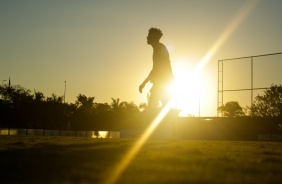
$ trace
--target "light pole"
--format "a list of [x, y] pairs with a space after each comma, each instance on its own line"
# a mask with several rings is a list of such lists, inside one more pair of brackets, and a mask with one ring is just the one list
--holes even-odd
[[199, 110], [199, 118], [201, 116], [200, 113], [201, 114], [200, 110], [201, 112], [201, 89], [199, 89], [199, 103], [198, 101], [199, 104], [198, 106], [199, 108], [198, 112]]
[[3, 86], [3, 82], [7, 81], [6, 80], [2, 80], [2, 84]]
[[199, 108], [198, 110], [199, 114], [198, 116], [200, 117], [200, 96], [199, 98], [199, 106], [198, 104]]
[[64, 96], [64, 102], [65, 104], [65, 100], [66, 90], [66, 81], [64, 81], [65, 83]]

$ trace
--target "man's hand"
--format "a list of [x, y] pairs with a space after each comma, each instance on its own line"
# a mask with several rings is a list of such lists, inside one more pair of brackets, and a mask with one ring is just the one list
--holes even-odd
[[143, 82], [139, 87], [139, 92], [142, 93], [142, 91], [145, 85]]

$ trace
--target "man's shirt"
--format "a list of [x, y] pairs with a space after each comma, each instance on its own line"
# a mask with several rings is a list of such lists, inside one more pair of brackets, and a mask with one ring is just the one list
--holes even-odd
[[153, 58], [153, 68], [150, 73], [150, 82], [154, 84], [155, 85], [166, 85], [171, 83], [174, 79], [170, 62], [169, 54], [167, 48], [162, 43], [158, 43], [160, 44], [155, 48], [154, 47]]

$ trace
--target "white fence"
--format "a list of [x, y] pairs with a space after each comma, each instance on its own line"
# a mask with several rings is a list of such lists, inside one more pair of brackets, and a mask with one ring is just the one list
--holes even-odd
[[54, 130], [34, 129], [16, 129], [0, 128], [0, 135], [17, 135], [36, 136], [66, 136], [81, 137], [100, 138], [120, 138], [120, 132], [116, 131], [78, 131], [58, 130]]

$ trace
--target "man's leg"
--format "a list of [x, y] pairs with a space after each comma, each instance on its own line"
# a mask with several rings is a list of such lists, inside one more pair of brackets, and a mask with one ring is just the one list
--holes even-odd
[[[175, 122], [175, 118], [177, 118], [177, 114], [176, 116], [173, 112], [172, 114], [172, 107], [170, 107], [170, 111], [168, 113], [164, 118], [162, 124], [163, 124], [164, 134], [166, 134], [165, 138], [166, 137], [173, 138], [171, 137], [177, 138], [179, 137]], [[164, 89], [161, 97], [162, 107], [162, 108], [166, 107], [171, 100], [172, 100], [172, 94], [171, 94], [165, 89]]]
[[144, 129], [146, 129], [153, 121], [157, 114], [157, 108], [159, 104], [159, 102], [158, 95], [153, 91], [152, 91], [149, 98], [148, 103], [148, 107], [145, 121], [144, 125]]

